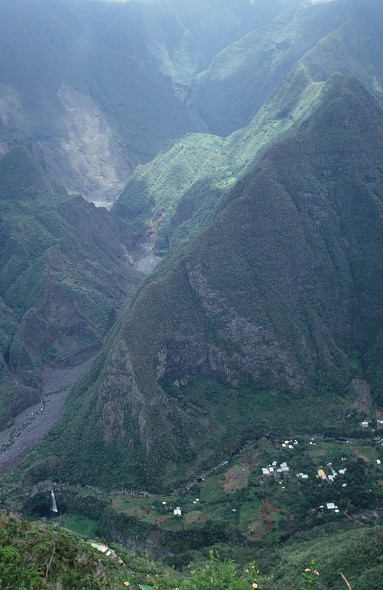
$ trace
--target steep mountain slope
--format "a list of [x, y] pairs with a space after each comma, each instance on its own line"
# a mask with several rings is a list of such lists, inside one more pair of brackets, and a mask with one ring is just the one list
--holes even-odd
[[379, 58], [383, 35], [383, 13], [381, 4], [375, 0], [339, 0], [335, 2], [312, 4], [303, 2], [296, 7], [290, 7], [268, 24], [250, 33], [228, 46], [216, 55], [207, 70], [199, 74], [189, 100], [190, 106], [198, 112], [211, 132], [226, 135], [245, 125], [300, 59], [308, 66], [312, 79], [322, 82], [336, 71], [358, 77], [379, 100], [383, 97], [380, 82], [382, 75], [382, 66]]
[[[166, 261], [139, 294], [123, 324], [86, 380], [74, 392], [66, 416], [45, 447], [45, 453], [56, 454], [59, 445], [61, 458], [51, 477], [105, 485], [139, 485], [157, 489], [214, 461], [246, 439], [270, 432], [310, 432], [328, 426], [344, 429], [350, 399], [338, 397], [348, 390], [351, 378], [349, 355], [360, 354], [372, 379], [382, 367], [377, 352], [382, 333], [381, 240], [383, 114], [376, 103], [358, 82], [337, 76], [327, 83], [321, 103], [296, 135], [269, 149], [256, 169], [235, 186], [220, 213], [198, 239]], [[108, 464], [107, 473], [97, 473], [97, 465]], [[374, 388], [375, 397], [382, 395], [378, 386]]]
[[[92, 6], [92, 12], [98, 11], [104, 15], [103, 19], [94, 18], [95, 22], [94, 37], [115, 50], [120, 50], [132, 56], [155, 76], [164, 76], [170, 78], [180, 97], [184, 98], [189, 88], [193, 85], [195, 74], [206, 68], [216, 53], [247, 33], [263, 25], [283, 10], [286, 5], [286, 0], [272, 0], [266, 3], [260, 1], [238, 0], [225, 1], [219, 0], [197, 0], [191, 3], [187, 0], [164, 0], [159, 3], [155, 0], [130, 2], [115, 9], [114, 13], [101, 5]], [[88, 22], [89, 16], [89, 5], [82, 3], [77, 8], [76, 12], [82, 20]]]
[[89, 193], [127, 178], [137, 163], [151, 159], [169, 140], [200, 127], [182, 103], [196, 73], [207, 66], [215, 53], [244, 34], [268, 21], [285, 7], [285, 0], [273, 0], [266, 4], [247, 0], [195, 2], [169, 0], [159, 3], [155, 1], [116, 3], [52, 0], [36, 0], [33, 5], [25, 0], [7, 1], [1, 5], [0, 22], [2, 62], [0, 66], [1, 87], [0, 151], [4, 152], [17, 144], [27, 145], [54, 176], [69, 189]]
[[[189, 132], [206, 130], [225, 135], [247, 124], [276, 88], [294, 68], [299, 60], [303, 60], [313, 80], [321, 83], [337, 70], [360, 78], [378, 97], [382, 94], [380, 83], [382, 72], [379, 58], [383, 27], [381, 6], [374, 0], [348, 0], [310, 5], [300, 0], [274, 0], [270, 2], [243, 0], [196, 2], [168, 0], [140, 0], [126, 3], [50, 0], [38, 0], [32, 5], [26, 0], [6, 0], [0, 7], [0, 154], [20, 144], [33, 151], [41, 165], [69, 190], [82, 192], [95, 201], [112, 200], [137, 165], [150, 160], [171, 141]], [[105, 199], [103, 191], [110, 189]]]
[[259, 159], [266, 148], [273, 142], [292, 132], [312, 111], [320, 99], [324, 82], [314, 82], [303, 65], [299, 63], [288, 78], [273, 94], [253, 119], [248, 126], [226, 138], [205, 134], [190, 134], [177, 141], [166, 151], [162, 152], [151, 162], [144, 166], [139, 166], [114, 205], [112, 213], [124, 220], [133, 239], [133, 247], [143, 242], [152, 243], [156, 254], [163, 255], [199, 232], [209, 223], [220, 200], [243, 174]]
[[[379, 590], [381, 583], [381, 576], [382, 568], [379, 557], [382, 538], [382, 527], [372, 528], [367, 527], [345, 533], [329, 535], [325, 542], [318, 538], [311, 538], [300, 544], [289, 543], [273, 556], [272, 581], [272, 589], [281, 590], [294, 584], [295, 573], [299, 567], [303, 570], [315, 555], [315, 567], [319, 569], [321, 582], [327, 590], [342, 590], [345, 586], [339, 572], [345, 572], [352, 588], [360, 588], [360, 590]], [[366, 554], [368, 558], [364, 561]]]
[[226, 135], [247, 124], [274, 89], [286, 76], [297, 61], [325, 35], [339, 24], [339, 19], [344, 19], [344, 9], [335, 4], [305, 7], [300, 3], [289, 7], [269, 23], [245, 36], [226, 47], [214, 57], [208, 69], [199, 75], [193, 88], [190, 104], [200, 115], [212, 133]]
[[4, 1], [0, 8], [0, 49], [2, 57], [0, 65], [0, 153], [20, 144], [32, 150], [41, 163], [68, 189], [87, 193], [127, 178], [136, 164], [151, 158], [171, 139], [198, 128], [189, 115], [186, 109], [176, 98], [171, 87], [155, 79], [137, 63], [132, 56], [91, 42], [84, 25], [79, 22], [71, 10], [71, 3], [63, 3], [56, 0], [38, 0], [32, 3], [26, 0]]
[[86, 350], [95, 350], [139, 282], [139, 275], [133, 270], [120, 228], [105, 209], [98, 209], [78, 196], [71, 197], [44, 173], [31, 155], [22, 148], [15, 148], [0, 159], [0, 200], [1, 204], [0, 237], [1, 353], [2, 372], [0, 424], [4, 425], [13, 411], [29, 405], [39, 394], [39, 369], [44, 363], [68, 361]]
[[357, 0], [353, 0], [348, 3], [349, 11], [347, 18], [335, 29], [331, 31], [314, 47], [304, 55], [302, 60], [314, 80], [322, 80], [335, 72], [353, 76], [360, 80], [381, 104], [383, 99], [383, 89], [380, 82], [383, 75], [383, 68], [379, 57], [383, 43], [383, 11], [381, 3], [374, 0], [369, 0], [363, 3]]
[[[134, 240], [132, 246], [145, 242], [152, 245], [156, 254], [162, 256], [198, 232], [209, 223], [220, 200], [242, 175], [259, 159], [267, 145], [293, 131], [311, 111], [320, 97], [321, 89], [325, 81], [337, 71], [355, 75], [380, 101], [383, 96], [379, 81], [383, 75], [379, 58], [383, 37], [383, 14], [381, 6], [371, 0], [362, 6], [359, 0], [351, 2], [339, 2], [287, 10], [270, 24], [246, 36], [247, 50], [238, 52], [245, 57], [258, 86], [249, 95], [249, 104], [257, 113], [246, 127], [233, 133], [226, 138], [205, 134], [188, 135], [175, 142], [167, 151], [162, 152], [149, 164], [138, 168], [114, 205], [115, 214], [124, 219]], [[228, 90], [236, 95], [232, 98], [219, 87], [219, 97], [211, 94], [214, 116], [220, 116], [220, 100], [223, 104], [222, 112], [234, 129], [240, 124], [231, 111], [248, 91], [240, 85], [246, 84], [247, 77], [238, 61], [234, 60], [226, 81]], [[282, 46], [280, 59], [275, 57], [277, 30], [283, 38], [290, 39]], [[273, 75], [274, 70], [260, 50], [265, 44], [270, 50], [277, 74]], [[280, 79], [284, 79], [263, 104], [264, 99]], [[243, 116], [246, 110], [242, 104], [240, 110]], [[259, 67], [253, 64], [259, 58]], [[312, 49], [305, 51], [313, 43]]]
[[[164, 590], [170, 587], [204, 590], [211, 587], [211, 579], [237, 589], [251, 588], [251, 580], [256, 579], [266, 589], [293, 587], [302, 579], [302, 572], [311, 562], [313, 554], [326, 590], [341, 590], [344, 586], [338, 571], [345, 571], [351, 583], [360, 590], [379, 590], [381, 579], [381, 544], [383, 537], [382, 527], [365, 528], [341, 534], [326, 534], [326, 540], [315, 538], [305, 543], [290, 542], [287, 550], [278, 552], [269, 547], [264, 556], [265, 566], [260, 565], [261, 573], [247, 575], [243, 567], [237, 568], [232, 560], [224, 562], [212, 555], [210, 565], [200, 561], [200, 565], [194, 564], [189, 572], [170, 571], [159, 562], [151, 562], [144, 556], [139, 556], [114, 543], [112, 550], [102, 543], [90, 543], [62, 528], [44, 523], [33, 523], [2, 511], [0, 515], [0, 535], [2, 542], [0, 549], [0, 572], [4, 590], [13, 590], [21, 587], [36, 590], [40, 588], [55, 589], [61, 586], [69, 590], [77, 588], [84, 590], [117, 590], [128, 583], [133, 589]], [[105, 547], [112, 552], [108, 555], [102, 554]], [[254, 553], [258, 566], [259, 549]], [[252, 565], [255, 570], [253, 550]]]
[[[0, 537], [1, 541], [0, 552], [0, 574], [4, 590], [26, 589], [31, 590], [64, 588], [68, 590], [76, 589], [89, 590], [116, 590], [121, 588], [129, 578], [137, 589], [140, 583], [147, 581], [147, 577], [154, 574], [154, 566], [146, 559], [133, 554], [120, 546], [116, 548], [117, 553], [101, 543], [86, 541], [60, 527], [60, 523], [31, 523], [19, 514], [2, 510], [0, 514]], [[155, 572], [161, 575], [166, 574], [163, 567], [157, 564]]]

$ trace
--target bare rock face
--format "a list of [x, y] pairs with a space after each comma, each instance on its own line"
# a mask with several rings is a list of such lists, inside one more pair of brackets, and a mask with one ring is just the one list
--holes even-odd
[[[29, 149], [33, 152], [37, 159], [52, 176], [69, 191], [87, 195], [99, 190], [121, 185], [131, 175], [132, 169], [128, 152], [124, 150], [106, 118], [94, 101], [87, 95], [63, 83], [57, 91], [58, 115], [47, 123], [49, 130], [44, 135], [33, 137], [32, 127], [21, 99], [17, 91], [13, 88], [0, 85], [0, 128], [6, 136], [30, 135]], [[18, 144], [16, 139], [0, 143], [0, 156]]]
[[0, 312], [2, 319], [0, 331], [0, 358], [6, 369], [0, 377], [0, 391], [11, 391], [11, 395], [0, 397], [0, 415], [4, 403], [4, 415], [9, 415], [11, 406], [15, 410], [29, 398], [25, 394], [25, 386], [32, 387], [38, 392], [41, 386], [41, 368], [48, 363], [56, 366], [81, 363], [99, 349], [106, 334], [139, 285], [141, 275], [134, 270], [121, 227], [106, 209], [97, 207], [80, 196], [72, 197], [42, 170], [33, 156], [22, 148], [15, 148], [0, 159], [0, 199], [2, 206], [0, 229], [2, 242], [0, 272], [1, 291]]
[[116, 344], [107, 367], [106, 373], [99, 388], [98, 406], [101, 417], [100, 424], [102, 430], [103, 441], [107, 443], [120, 442], [126, 438], [125, 421], [128, 416], [130, 421], [138, 424], [140, 441], [145, 446], [150, 446], [146, 431], [145, 404], [144, 396], [137, 385], [130, 354], [124, 341], [119, 340]]
[[[363, 360], [377, 376], [381, 376], [382, 309], [383, 305], [381, 242], [382, 230], [381, 203], [377, 196], [382, 193], [383, 179], [379, 146], [383, 143], [383, 119], [381, 111], [358, 83], [338, 76], [327, 84], [322, 102], [297, 135], [271, 147], [257, 167], [235, 186], [208, 227], [198, 238], [168, 258], [140, 290], [99, 367], [98, 382], [83, 394], [93, 401], [91, 420], [95, 425], [93, 439], [100, 453], [92, 459], [94, 466], [107, 457], [119, 481], [151, 487], [178, 480], [216, 460], [218, 454], [238, 448], [238, 444], [276, 429], [291, 412], [283, 427], [300, 430], [338, 424], [332, 408], [344, 409], [352, 374], [349, 357], [357, 342], [363, 342]], [[316, 403], [319, 411], [310, 424], [299, 412], [299, 404]], [[362, 408], [370, 403], [368, 387], [362, 382], [353, 382]]]
[[[245, 375], [251, 378], [259, 387], [275, 387], [286, 388], [292, 391], [299, 392], [307, 386], [307, 381], [301, 367], [292, 353], [280, 343], [277, 334], [269, 327], [251, 321], [247, 318], [240, 315], [226, 302], [222, 294], [212, 289], [200, 266], [196, 266], [189, 271], [189, 281], [209, 319], [218, 319], [223, 328], [218, 330], [218, 335], [222, 341], [222, 350], [215, 345], [205, 345], [205, 357], [206, 371], [214, 374], [226, 380], [233, 385], [238, 385], [238, 377]], [[193, 367], [202, 366], [202, 362], [196, 363], [191, 362]], [[190, 354], [185, 354], [184, 357], [190, 358]], [[180, 367], [185, 365], [180, 361]]]
[[117, 185], [128, 178], [131, 174], [132, 170], [128, 155], [123, 149], [101, 110], [89, 96], [74, 89], [65, 83], [58, 89], [57, 95], [61, 108], [61, 115], [55, 123], [55, 133], [53, 138], [46, 140], [42, 139], [33, 144], [33, 151], [38, 159], [43, 162], [52, 175], [63, 184], [69, 191], [80, 192], [86, 196], [100, 189]]
[[[27, 116], [23, 110], [23, 105], [20, 95], [16, 89], [4, 84], [0, 84], [0, 128], [1, 132], [7, 132], [14, 133], [19, 129], [25, 131], [25, 132], [30, 131], [30, 127]], [[6, 142], [0, 142], [0, 155], [8, 151]]]

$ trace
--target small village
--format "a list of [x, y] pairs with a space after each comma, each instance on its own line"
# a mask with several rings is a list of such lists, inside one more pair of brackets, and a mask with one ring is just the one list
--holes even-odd
[[176, 494], [167, 497], [155, 496], [147, 497], [115, 496], [113, 502], [113, 508], [165, 530], [204, 530], [214, 523], [235, 524], [249, 540], [258, 540], [267, 535], [273, 537], [294, 512], [302, 510], [302, 497], [307, 516], [325, 520], [332, 515], [349, 518], [347, 513], [363, 505], [357, 494], [369, 494], [380, 489], [383, 497], [383, 447], [381, 442], [365, 442], [325, 440], [315, 437], [298, 437], [278, 441], [265, 438], [255, 443], [250, 443], [229, 460], [222, 461], [209, 475], [201, 476]]
[[[300, 472], [294, 475], [301, 480], [307, 480], [310, 478], [317, 480], [320, 486], [323, 481], [329, 485], [338, 477], [345, 476], [347, 469], [347, 457], [341, 456], [336, 467], [331, 461], [319, 466], [317, 470], [313, 470], [311, 474]], [[261, 467], [262, 477], [274, 477], [278, 484], [282, 486], [281, 489], [286, 489], [286, 475], [292, 476], [292, 471], [287, 461], [279, 463], [275, 460], [265, 467]], [[340, 512], [339, 507], [332, 501], [319, 505], [318, 512], [320, 513], [327, 509], [337, 514]], [[288, 451], [294, 450], [299, 444], [298, 440], [286, 440], [281, 443], [281, 449]], [[366, 420], [361, 422], [360, 425], [363, 429], [370, 427], [370, 423]], [[318, 444], [314, 439], [311, 439], [308, 444], [313, 447]], [[382, 460], [379, 458], [375, 459], [377, 467], [382, 466]], [[383, 424], [383, 420], [377, 420], [377, 428], [382, 428]], [[342, 482], [342, 489], [347, 487], [347, 482]], [[329, 487], [329, 495], [331, 495], [331, 487]]]

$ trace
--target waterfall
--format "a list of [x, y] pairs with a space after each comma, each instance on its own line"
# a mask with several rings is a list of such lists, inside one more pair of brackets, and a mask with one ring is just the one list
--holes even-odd
[[57, 505], [54, 492], [53, 489], [52, 489], [50, 497], [50, 508], [51, 512], [58, 512]]

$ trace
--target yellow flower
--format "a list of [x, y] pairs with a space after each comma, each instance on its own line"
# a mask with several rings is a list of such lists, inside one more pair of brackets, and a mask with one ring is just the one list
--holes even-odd
[[122, 584], [126, 587], [130, 587], [130, 583], [127, 581], [126, 581]]
[[252, 585], [253, 590], [254, 589], [257, 589], [258, 588], [258, 584], [254, 582]]
[[306, 572], [304, 573], [307, 573], [311, 571], [311, 569], [310, 568], [306, 568], [304, 571]]

